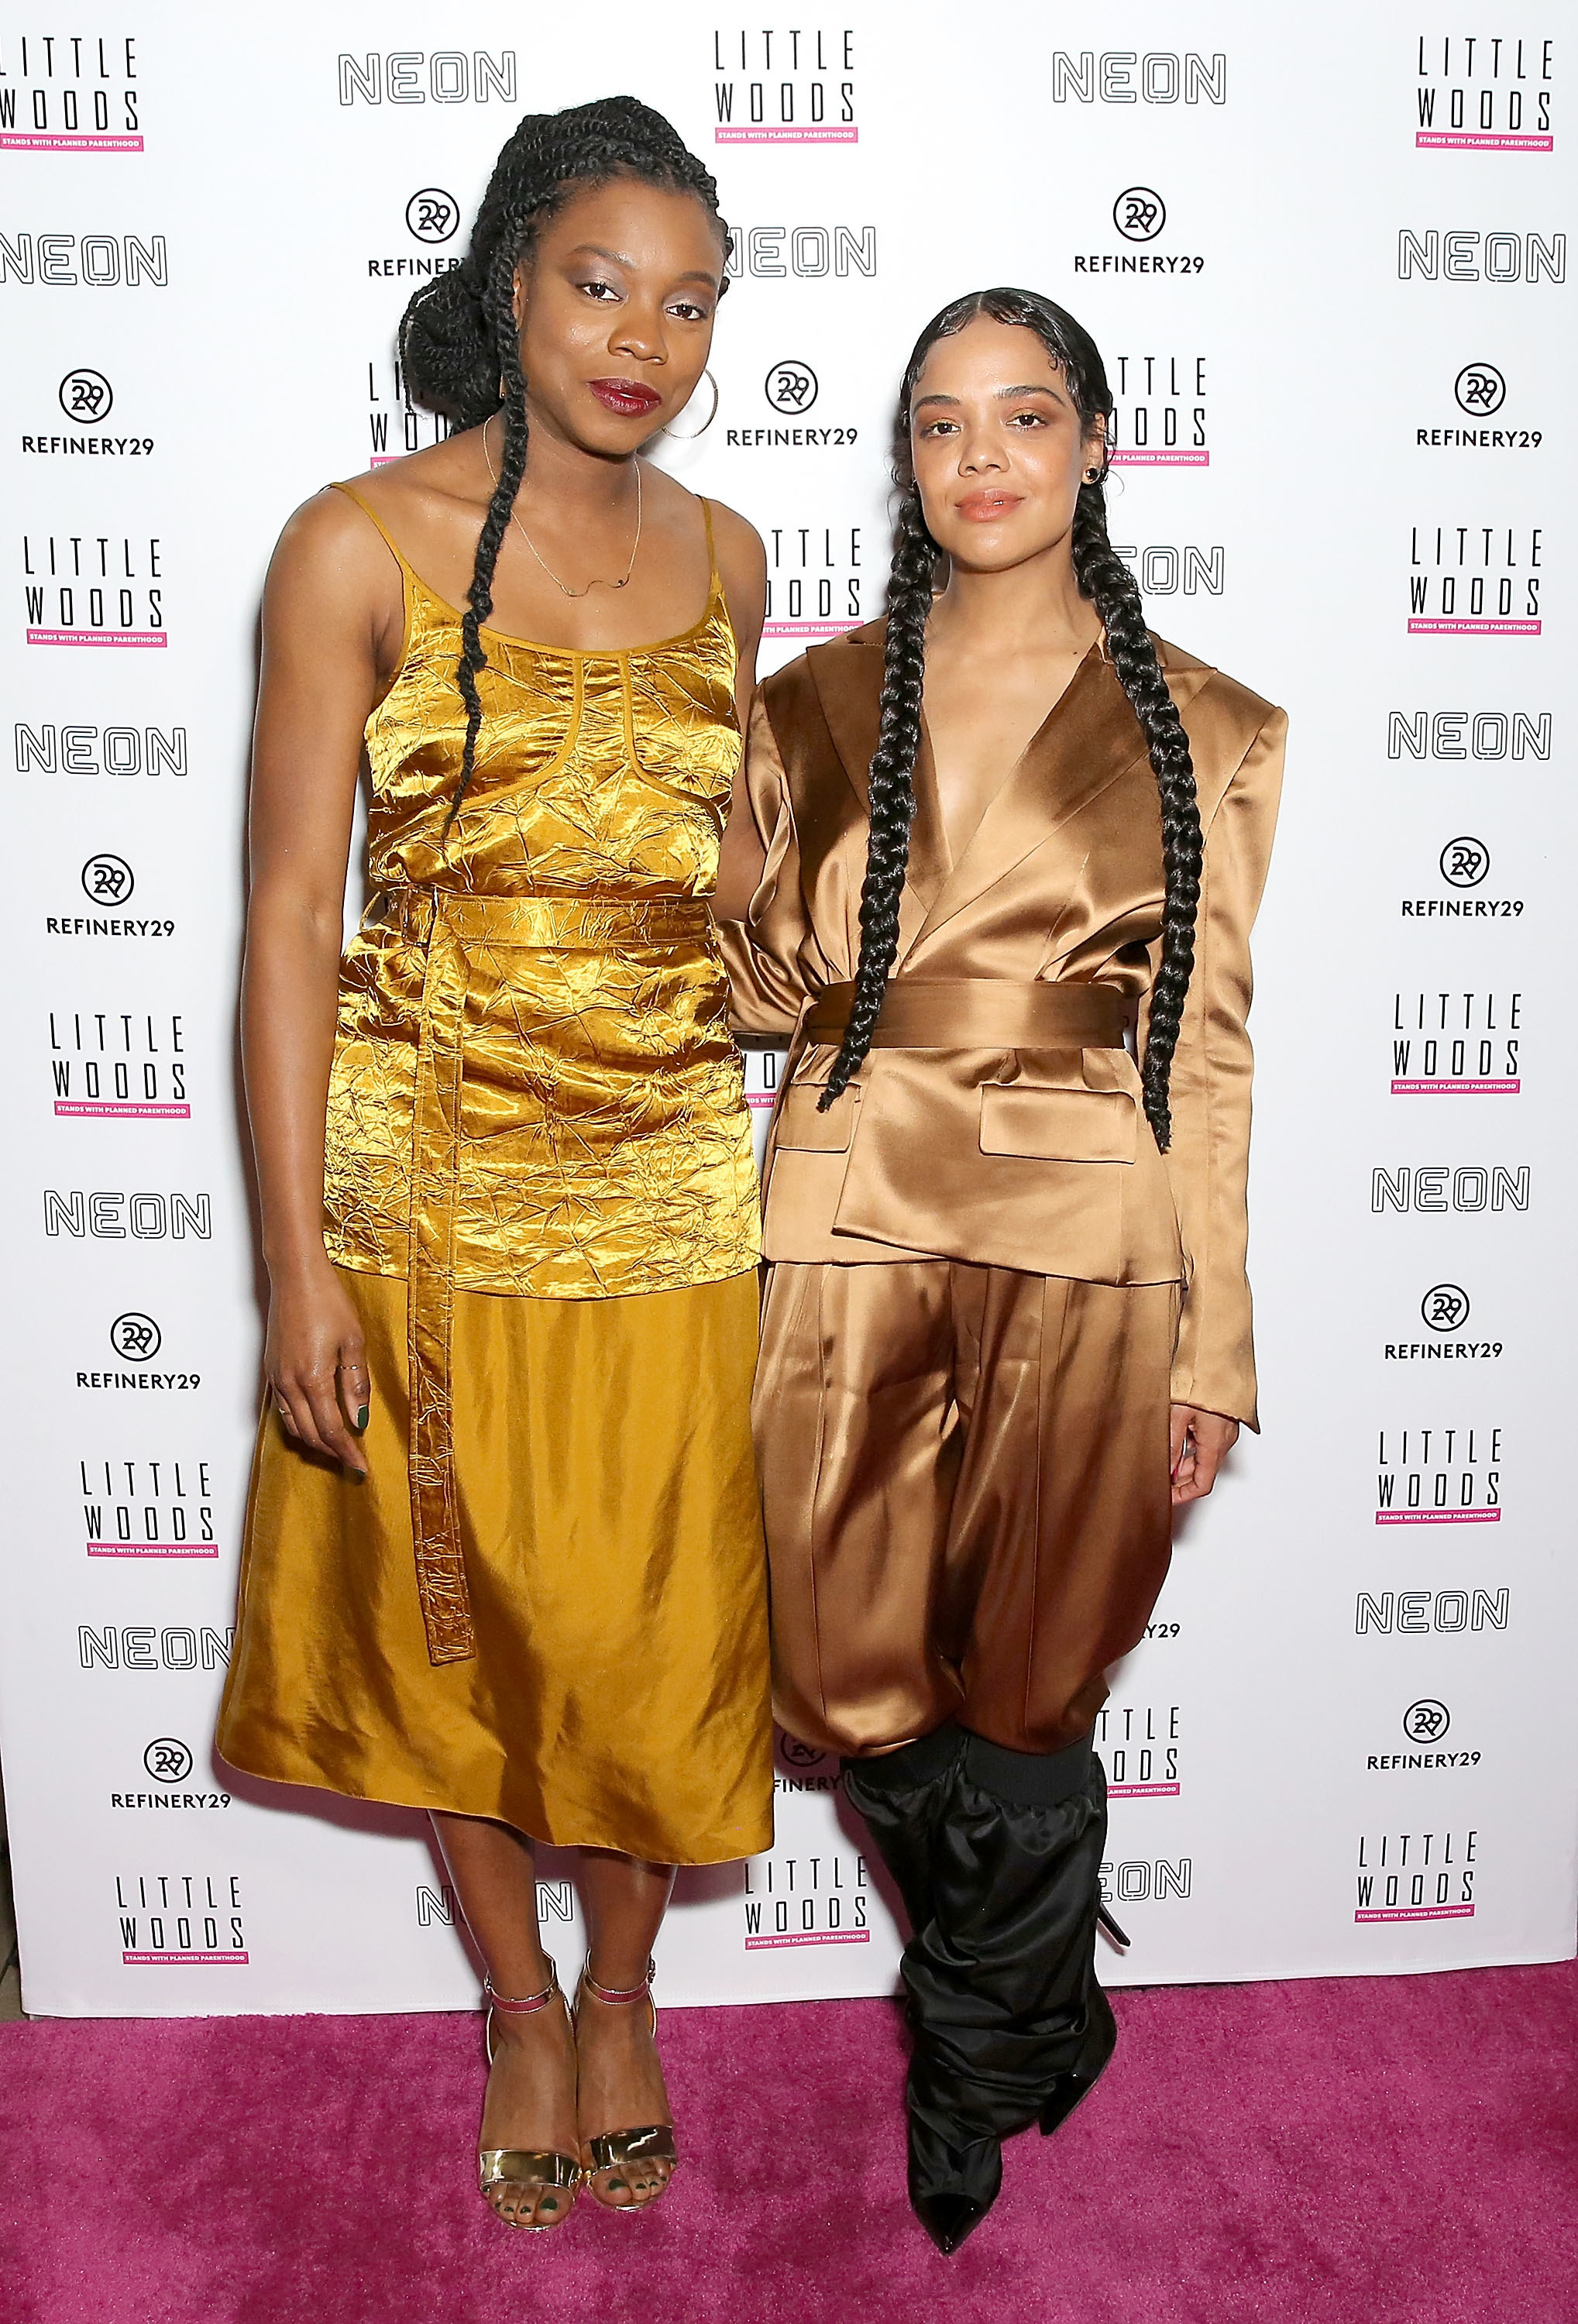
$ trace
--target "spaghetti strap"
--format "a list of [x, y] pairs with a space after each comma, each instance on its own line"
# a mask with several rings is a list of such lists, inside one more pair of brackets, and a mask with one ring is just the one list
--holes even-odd
[[342, 493], [355, 503], [374, 525], [405, 575], [412, 575], [412, 569], [386, 526], [362, 493], [351, 484], [345, 482], [333, 482], [329, 488]]
[[705, 495], [698, 495], [703, 509], [706, 538], [709, 559], [709, 602], [721, 590], [721, 577], [717, 563], [711, 503]]

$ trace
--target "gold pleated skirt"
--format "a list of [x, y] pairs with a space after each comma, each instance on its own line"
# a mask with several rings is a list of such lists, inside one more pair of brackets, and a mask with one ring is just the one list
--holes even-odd
[[407, 1293], [405, 1280], [337, 1269], [363, 1320], [373, 1392], [365, 1480], [299, 1450], [266, 1408], [249, 1494], [235, 1641], [217, 1734], [222, 1757], [248, 1774], [365, 1799], [501, 1821], [549, 1844], [607, 1847], [657, 1862], [715, 1863], [762, 1851], [772, 1840], [765, 1557], [748, 1408], [759, 1318], [755, 1272], [695, 1287], [582, 1301], [455, 1293], [452, 1377], [455, 1473], [476, 1646], [475, 1656], [434, 1666], [429, 1655], [415, 1571], [408, 1460]]

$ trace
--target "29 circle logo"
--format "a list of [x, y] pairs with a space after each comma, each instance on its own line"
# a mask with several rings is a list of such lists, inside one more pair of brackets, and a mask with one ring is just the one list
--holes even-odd
[[1439, 866], [1443, 878], [1454, 888], [1470, 889], [1479, 886], [1487, 876], [1490, 866], [1490, 853], [1484, 843], [1472, 836], [1461, 836], [1447, 843], [1441, 853]]
[[1126, 189], [1117, 198], [1112, 213], [1113, 222], [1121, 235], [1132, 242], [1150, 242], [1159, 235], [1166, 224], [1167, 211], [1161, 197], [1151, 189], [1137, 186]]
[[1481, 416], [1492, 414], [1500, 409], [1505, 401], [1507, 390], [1504, 377], [1493, 364], [1473, 362], [1461, 369], [1454, 383], [1454, 397], [1459, 408], [1468, 414]]
[[799, 415], [808, 410], [816, 402], [819, 390], [817, 376], [809, 365], [797, 359], [787, 359], [773, 365], [767, 375], [764, 390], [768, 402], [777, 411], [789, 415]]
[[405, 217], [408, 228], [415, 238], [429, 244], [443, 244], [453, 237], [460, 219], [460, 208], [455, 198], [442, 189], [428, 187], [412, 195], [406, 205]]
[[150, 1776], [162, 1784], [180, 1783], [191, 1773], [194, 1755], [180, 1738], [160, 1738], [150, 1742], [142, 1757], [144, 1768]]
[[129, 1360], [146, 1360], [157, 1355], [161, 1344], [161, 1333], [157, 1323], [145, 1314], [132, 1311], [118, 1316], [110, 1328], [109, 1337], [111, 1347], [116, 1355]]
[[134, 875], [124, 859], [110, 853], [100, 853], [90, 857], [82, 868], [81, 883], [84, 892], [92, 901], [117, 906], [130, 899], [134, 888]]
[[780, 1740], [781, 1757], [788, 1766], [801, 1768], [807, 1768], [819, 1764], [827, 1757], [826, 1753], [807, 1745], [787, 1734], [782, 1734]]
[[95, 424], [106, 417], [113, 406], [113, 391], [107, 379], [97, 370], [78, 366], [68, 373], [60, 382], [58, 394], [60, 407], [69, 420], [83, 425]]
[[1408, 1707], [1402, 1719], [1403, 1731], [1409, 1740], [1418, 1743], [1433, 1743], [1440, 1740], [1447, 1732], [1451, 1724], [1449, 1712], [1444, 1704], [1433, 1699], [1421, 1699]]
[[1428, 1328], [1439, 1333], [1459, 1330], [1471, 1313], [1469, 1296], [1459, 1286], [1446, 1282], [1430, 1287], [1421, 1304], [1421, 1317]]

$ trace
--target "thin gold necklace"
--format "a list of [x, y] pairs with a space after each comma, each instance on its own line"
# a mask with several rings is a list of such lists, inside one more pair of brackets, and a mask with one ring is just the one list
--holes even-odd
[[[542, 569], [566, 596], [574, 599], [585, 597], [596, 586], [603, 586], [617, 590], [626, 587], [631, 578], [641, 536], [642, 514], [641, 477], [639, 461], [635, 465], [637, 518], [634, 540], [625, 575], [620, 579], [606, 582], [595, 577], [582, 591], [571, 588], [548, 566], [521, 524], [512, 505], [511, 512], [512, 521], [531, 552]], [[491, 457], [485, 423], [482, 430], [484, 457], [495, 489], [499, 481]]]

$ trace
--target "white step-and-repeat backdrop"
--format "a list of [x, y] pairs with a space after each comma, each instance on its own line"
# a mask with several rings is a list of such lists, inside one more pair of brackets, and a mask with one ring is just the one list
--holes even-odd
[[[1574, 862], [1570, 213], [1574, 60], [1554, 7], [1157, 4], [1037, 7], [990, 29], [925, 0], [764, 23], [683, 1], [586, 11], [281, 0], [264, 12], [97, 0], [79, 16], [25, 8], [0, 27], [0, 445], [8, 852], [5, 1609], [0, 1727], [28, 2008], [110, 2015], [460, 2007], [476, 1987], [419, 1819], [233, 1783], [211, 1757], [258, 1381], [258, 1281], [236, 1099], [235, 1010], [259, 579], [282, 518], [319, 484], [433, 440], [393, 364], [395, 324], [413, 284], [456, 262], [494, 153], [519, 114], [627, 88], [665, 110], [717, 172], [738, 254], [716, 340], [717, 423], [663, 458], [756, 522], [771, 561], [769, 666], [881, 609], [891, 398], [914, 332], [947, 297], [1001, 281], [1047, 290], [1094, 329], [1117, 393], [1113, 536], [1141, 577], [1154, 626], [1289, 706], [1293, 736], [1280, 848], [1260, 932], [1254, 1237], [1266, 1429], [1181, 1535], [1174, 1576], [1101, 1724], [1113, 1805], [1107, 1892], [1134, 1941], [1116, 1982], [1370, 1973], [1556, 1958], [1573, 1951], [1578, 1777], [1572, 1452], [1571, 902]], [[724, 2001], [886, 1990], [898, 1937], [830, 1762], [786, 1747], [771, 1856], [682, 1881], [660, 1962], [669, 2000]], [[542, 1906], [561, 1955], [574, 1957], [572, 1865], [549, 1857]]]

